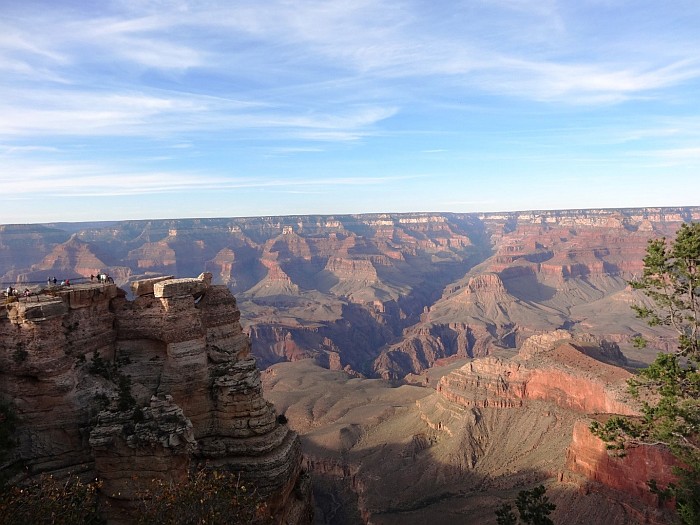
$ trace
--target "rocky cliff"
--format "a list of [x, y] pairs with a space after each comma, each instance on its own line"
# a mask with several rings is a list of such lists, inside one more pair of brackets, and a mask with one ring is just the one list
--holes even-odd
[[587, 420], [578, 420], [574, 426], [571, 444], [567, 451], [567, 466], [570, 471], [581, 474], [591, 481], [627, 495], [652, 507], [659, 505], [658, 496], [650, 491], [648, 482], [653, 479], [662, 488], [677, 480], [672, 470], [676, 460], [667, 448], [659, 445], [645, 444], [628, 444], [624, 455], [617, 455], [610, 452], [604, 442], [590, 432]]
[[445, 525], [471, 523], [495, 524], [494, 510], [505, 502], [512, 503], [520, 491], [543, 483], [557, 508], [552, 517], [555, 523], [623, 525], [671, 523], [671, 519], [645, 485], [653, 477], [663, 486], [669, 479], [670, 458], [659, 447], [637, 447], [627, 459], [610, 456], [603, 443], [588, 432], [589, 410], [613, 410], [636, 413], [624, 396], [624, 380], [629, 374], [613, 364], [625, 361], [616, 346], [588, 337], [580, 338], [561, 331], [542, 334], [528, 340], [518, 355], [456, 360], [443, 368], [434, 368], [412, 378], [414, 384], [391, 388], [385, 381], [354, 378], [342, 372], [321, 369], [310, 360], [275, 364], [262, 373], [268, 397], [285, 410], [291, 425], [301, 434], [306, 465], [312, 471], [317, 514], [324, 523], [396, 525], [439, 521]]
[[[568, 331], [559, 330], [537, 335], [526, 340], [516, 355], [506, 358], [488, 357], [474, 360], [442, 377], [436, 386], [440, 397], [459, 407], [481, 413], [485, 408], [517, 412], [527, 411], [533, 403], [544, 402], [564, 410], [573, 418], [565, 430], [567, 435], [566, 462], [556, 475], [559, 480], [579, 484], [584, 491], [598, 491], [628, 508], [628, 513], [636, 520], [652, 523], [664, 523], [665, 517], [650, 511], [659, 505], [658, 496], [649, 491], [648, 480], [655, 479], [661, 488], [674, 481], [673, 470], [674, 460], [668, 449], [661, 445], [631, 444], [623, 456], [610, 451], [604, 442], [589, 432], [591, 420], [603, 420], [613, 415], [639, 416], [640, 404], [626, 393], [626, 380], [632, 376], [620, 366], [627, 363], [616, 344], [600, 340], [592, 336], [572, 336]], [[423, 402], [423, 417], [434, 428], [453, 434], [458, 434], [459, 420], [433, 400], [431, 404]], [[523, 416], [501, 416], [514, 421]]]
[[[617, 347], [605, 342], [574, 340], [570, 332], [560, 330], [533, 336], [522, 345], [517, 355], [508, 359], [489, 357], [474, 360], [463, 367], [443, 377], [436, 390], [449, 400], [464, 406], [511, 408], [522, 406], [525, 400], [539, 400], [552, 402], [563, 408], [585, 413], [597, 412], [636, 415], [637, 411], [624, 401], [624, 382], [632, 375], [619, 366], [601, 361], [601, 357], [620, 365], [626, 363], [626, 359]], [[607, 353], [601, 349], [601, 343], [609, 349]]]
[[[322, 363], [338, 363], [364, 375], [397, 378], [421, 371], [442, 357], [486, 355], [499, 348], [516, 348], [531, 335], [560, 328], [593, 334], [626, 346], [634, 335], [642, 334], [660, 351], [674, 340], [660, 328], [651, 329], [635, 318], [628, 304], [642, 300], [625, 282], [639, 271], [648, 239], [672, 236], [681, 223], [700, 219], [700, 207], [678, 208], [598, 209], [471, 214], [425, 213], [158, 220], [94, 224], [0, 227], [0, 282], [21, 286], [45, 282], [48, 276], [83, 280], [98, 269], [108, 272], [120, 286], [161, 273], [184, 277], [204, 268], [212, 273], [215, 284], [225, 284], [236, 296], [254, 340], [253, 352], [263, 366], [300, 356], [316, 356]], [[363, 329], [352, 332], [359, 320]], [[319, 348], [316, 340], [330, 342]], [[308, 335], [315, 330], [321, 338]]]
[[134, 283], [134, 301], [113, 284], [92, 284], [52, 288], [44, 293], [7, 304], [0, 315], [0, 395], [11, 402], [20, 419], [15, 459], [29, 477], [46, 471], [58, 476], [73, 473], [103, 479], [102, 497], [106, 516], [113, 522], [126, 520], [139, 494], [152, 479], [177, 481], [199, 466], [240, 472], [241, 478], [253, 482], [266, 497], [279, 523], [304, 523], [309, 521], [310, 495], [297, 435], [278, 420], [274, 407], [263, 399], [259, 371], [250, 353], [250, 342], [241, 329], [236, 301], [225, 286], [212, 286], [210, 273], [195, 279], [158, 278]]

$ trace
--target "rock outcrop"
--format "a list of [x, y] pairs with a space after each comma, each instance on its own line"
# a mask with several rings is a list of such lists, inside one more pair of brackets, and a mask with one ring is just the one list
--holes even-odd
[[[642, 301], [639, 293], [628, 288], [627, 281], [640, 271], [648, 239], [672, 236], [683, 221], [700, 220], [700, 207], [678, 208], [600, 209], [468, 214], [424, 213], [155, 220], [89, 224], [0, 227], [0, 281], [10, 284], [44, 284], [48, 276], [86, 279], [98, 268], [110, 274], [120, 287], [162, 273], [184, 278], [204, 268], [212, 272], [214, 283], [226, 285], [237, 295], [248, 327], [271, 327], [292, 333], [297, 349], [268, 336], [255, 341], [253, 351], [263, 365], [311, 354], [325, 362], [339, 362], [364, 375], [399, 378], [409, 373], [419, 373], [438, 359], [459, 355], [484, 356], [500, 348], [516, 348], [531, 335], [560, 328], [594, 334], [628, 348], [633, 337], [642, 334], [657, 351], [673, 345], [674, 335], [660, 327], [651, 328], [635, 317], [628, 304]], [[297, 326], [316, 330], [340, 352], [331, 359], [324, 349], [306, 345], [294, 331]], [[361, 331], [371, 337], [356, 336], [361, 344], [346, 344], [347, 325], [356, 324], [359, 310], [368, 318]], [[452, 329], [455, 337], [442, 337]]]
[[[566, 453], [566, 468], [555, 475], [562, 481], [582, 483], [576, 476], [585, 478], [582, 490], [600, 490], [629, 506], [629, 512], [641, 520], [646, 505], [647, 510], [659, 505], [658, 496], [649, 491], [648, 480], [655, 479], [661, 488], [673, 481], [674, 458], [663, 445], [632, 444], [626, 449], [624, 457], [610, 452], [603, 441], [589, 431], [592, 419], [603, 420], [613, 415], [638, 416], [640, 406], [626, 392], [626, 381], [632, 375], [620, 367], [627, 362], [616, 345], [589, 335], [574, 338], [568, 331], [559, 330], [532, 336], [524, 342], [517, 355], [508, 358], [490, 357], [476, 359], [442, 377], [437, 386], [439, 396], [464, 410], [479, 414], [485, 410], [508, 409], [519, 414], [535, 403], [544, 403], [555, 406], [574, 416], [574, 425], [567, 430], [569, 442]], [[425, 420], [433, 428], [457, 435], [460, 423], [450, 410], [439, 409], [440, 403], [430, 400], [421, 407]], [[514, 420], [523, 415], [507, 416]], [[641, 507], [632, 502], [642, 502]]]
[[[517, 356], [509, 359], [489, 357], [474, 360], [463, 367], [443, 377], [436, 388], [445, 398], [463, 406], [512, 408], [522, 406], [525, 400], [539, 400], [552, 402], [563, 408], [585, 413], [613, 413], [627, 415], [637, 415], [638, 411], [625, 402], [623, 396], [625, 381], [632, 375], [621, 368], [601, 361], [590, 355], [599, 356], [602, 351], [599, 346], [584, 341], [574, 340], [569, 332], [559, 330], [554, 332], [532, 336], [522, 345]], [[614, 346], [606, 342], [606, 347], [610, 347], [610, 354], [614, 353]], [[619, 359], [625, 358], [620, 354]]]
[[648, 481], [655, 480], [661, 489], [676, 480], [673, 470], [676, 460], [668, 449], [662, 445], [642, 444], [631, 444], [626, 447], [624, 455], [611, 453], [604, 442], [590, 432], [587, 420], [578, 420], [574, 426], [572, 440], [567, 453], [567, 466], [571, 471], [582, 475], [590, 480], [627, 495], [650, 506], [655, 506], [659, 503], [658, 496], [649, 490]]
[[0, 317], [0, 395], [11, 402], [20, 419], [19, 442], [14, 459], [23, 462], [29, 475], [77, 473], [102, 479], [105, 515], [114, 523], [127, 520], [139, 495], [153, 479], [179, 481], [199, 467], [222, 469], [240, 473], [241, 479], [253, 482], [268, 501], [278, 523], [307, 523], [310, 519], [310, 489], [303, 470], [298, 436], [279, 420], [274, 407], [262, 397], [260, 374], [250, 350], [250, 343], [239, 322], [240, 315], [234, 298], [225, 286], [212, 286], [210, 273], [195, 279], [156, 278], [133, 284], [134, 301], [113, 284], [89, 284], [51, 289], [40, 295], [7, 304]]

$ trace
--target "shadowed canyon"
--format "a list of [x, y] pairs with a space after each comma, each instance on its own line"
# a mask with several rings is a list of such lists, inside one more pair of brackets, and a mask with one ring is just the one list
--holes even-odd
[[[131, 474], [113, 466], [129, 457], [135, 470], [185, 472], [190, 464], [212, 461], [249, 468], [269, 490], [280, 522], [301, 523], [308, 512], [304, 481], [310, 472], [318, 523], [424, 523], [438, 518], [445, 523], [495, 523], [494, 508], [515, 498], [519, 490], [543, 483], [556, 507], [554, 523], [590, 524], [668, 523], [668, 511], [646, 487], [652, 476], [664, 484], [673, 478], [669, 453], [660, 447], [639, 446], [620, 459], [588, 431], [589, 422], [613, 414], [637, 415], [641, 406], [627, 395], [625, 383], [633, 371], [676, 344], [672, 332], [637, 320], [629, 306], [646, 302], [626, 281], [641, 273], [648, 240], [673, 235], [683, 222], [700, 221], [700, 207], [464, 214], [434, 213], [164, 220], [0, 226], [0, 282], [52, 298], [43, 304], [27, 298], [7, 305], [0, 318], [0, 395], [15, 405], [22, 422], [20, 451], [36, 472], [96, 471], [117, 488]], [[151, 424], [149, 436], [131, 430], [138, 447], [112, 445], [126, 422], [99, 412], [94, 395], [117, 396], [102, 379], [90, 376], [79, 362], [95, 355], [121, 363], [121, 371], [132, 378], [134, 396]], [[149, 460], [145, 444], [166, 434], [178, 437]], [[43, 419], [53, 411], [62, 415], [64, 432]], [[633, 349], [632, 340], [642, 334], [650, 343], [646, 350]], [[98, 284], [97, 274], [109, 274], [115, 284]], [[115, 501], [114, 519], [129, 502]], [[276, 413], [284, 414], [288, 423], [276, 422]], [[71, 280], [70, 288], [52, 282]]]

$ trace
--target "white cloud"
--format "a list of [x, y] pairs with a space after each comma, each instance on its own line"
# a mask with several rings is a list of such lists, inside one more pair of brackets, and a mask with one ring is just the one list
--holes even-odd
[[[618, 168], [625, 164], [693, 165], [700, 128], [694, 106], [700, 75], [698, 13], [674, 14], [665, 5], [625, 6], [605, 3], [513, 0], [479, 0], [451, 3], [410, 0], [331, 2], [320, 0], [236, 0], [112, 0], [82, 4], [80, 9], [67, 9], [62, 3], [6, 2], [0, 9], [0, 150], [3, 161], [3, 196], [52, 190], [67, 195], [133, 194], [235, 187], [271, 187], [314, 194], [317, 185], [357, 183], [348, 173], [357, 169], [364, 173], [421, 169], [432, 163], [447, 173], [472, 172], [491, 166], [519, 172], [524, 162], [543, 167], [594, 163]], [[283, 161], [293, 173], [338, 173], [338, 178], [296, 180], [278, 175]], [[242, 172], [247, 168], [269, 173], [253, 180], [221, 175], [223, 165]], [[371, 178], [361, 184], [390, 184], [397, 181]], [[198, 172], [184, 172], [196, 159]], [[322, 150], [324, 155], [292, 155]]]
[[390, 184], [409, 179], [416, 176], [354, 176], [292, 177], [271, 175], [263, 177], [237, 176], [230, 174], [222, 175], [192, 171], [180, 171], [136, 170], [118, 163], [106, 164], [83, 162], [53, 162], [49, 164], [40, 161], [12, 160], [6, 162], [0, 174], [0, 185], [3, 189], [3, 197], [9, 199], [30, 195], [57, 197], [76, 197], [161, 194], [175, 193], [186, 194], [196, 191], [222, 191], [240, 188], [275, 188], [285, 191], [313, 192], [325, 187], [360, 186]]
[[308, 138], [316, 136], [318, 140], [353, 140], [363, 135], [375, 124], [394, 115], [397, 108], [367, 107], [352, 108], [333, 113], [316, 112], [311, 114], [298, 115], [282, 108], [272, 108], [253, 102], [230, 101], [220, 98], [178, 94], [157, 96], [140, 93], [99, 93], [83, 91], [62, 91], [52, 90], [43, 92], [36, 91], [27, 95], [9, 92], [9, 96], [0, 101], [0, 137], [68, 135], [94, 137], [98, 135], [111, 136], [166, 136], [189, 131], [212, 133], [223, 130], [273, 129]]
[[684, 60], [659, 67], [635, 67], [610, 64], [561, 64], [549, 62], [537, 62], [506, 57], [498, 60], [498, 66], [477, 76], [477, 84], [488, 90], [539, 100], [556, 100], [573, 103], [596, 104], [608, 104], [645, 96], [654, 96], [654, 91], [670, 86], [675, 85], [700, 76], [700, 61]]

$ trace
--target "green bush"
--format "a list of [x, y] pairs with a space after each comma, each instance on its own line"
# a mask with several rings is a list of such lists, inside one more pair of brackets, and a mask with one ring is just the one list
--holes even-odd
[[[556, 505], [550, 502], [546, 495], [546, 488], [542, 485], [540, 485], [528, 491], [520, 491], [516, 499], [516, 505], [520, 517], [521, 523], [528, 525], [554, 525], [552, 520], [548, 517], [551, 512], [556, 509]], [[504, 504], [495, 511], [498, 525], [517, 525], [519, 522], [510, 504]]]

